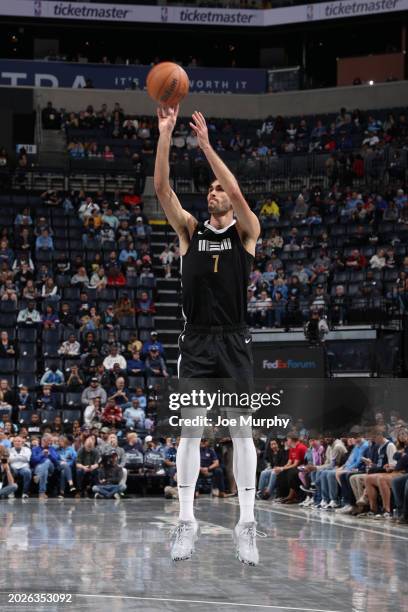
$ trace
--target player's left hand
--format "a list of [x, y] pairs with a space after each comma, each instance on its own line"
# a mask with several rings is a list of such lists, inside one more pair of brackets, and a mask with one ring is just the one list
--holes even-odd
[[190, 122], [190, 126], [196, 134], [198, 140], [198, 144], [201, 149], [204, 149], [205, 147], [210, 145], [208, 133], [208, 130], [204, 116], [199, 111], [195, 111], [192, 116], [193, 122]]

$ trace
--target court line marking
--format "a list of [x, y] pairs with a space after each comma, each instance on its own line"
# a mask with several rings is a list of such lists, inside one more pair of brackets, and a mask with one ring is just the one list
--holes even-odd
[[[321, 525], [334, 525], [338, 527], [342, 527], [372, 534], [376, 534], [393, 538], [408, 541], [408, 536], [399, 535], [391, 532], [376, 530], [378, 529], [370, 529], [351, 524], [333, 521], [326, 522], [307, 514], [301, 514], [297, 512], [293, 513], [289, 512], [286, 510], [281, 510], [274, 508], [263, 508], [258, 505], [254, 508], [260, 511], [277, 514], [294, 518], [304, 519], [306, 522], [311, 521], [319, 523]], [[230, 504], [236, 506], [240, 505], [232, 500], [224, 500], [224, 503]]]
[[168, 602], [181, 603], [206, 604], [221, 606], [228, 606], [260, 608], [278, 610], [305, 612], [343, 612], [338, 610], [333, 610], [282, 606], [264, 604], [258, 604], [235, 602], [228, 602], [205, 600], [182, 599], [174, 598], [145, 597], [139, 596], [113, 595], [95, 594], [97, 595], [76, 593], [78, 594], [72, 594], [76, 597], [122, 599], [146, 601]]

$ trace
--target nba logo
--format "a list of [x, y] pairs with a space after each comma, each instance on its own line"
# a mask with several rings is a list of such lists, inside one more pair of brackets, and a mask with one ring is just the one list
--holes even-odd
[[310, 5], [307, 5], [307, 20], [313, 20], [314, 16], [314, 7], [312, 4], [308, 4]]
[[42, 13], [42, 8], [41, 4], [42, 4], [41, 0], [35, 0], [34, 5], [34, 16], [38, 16], [40, 17]]
[[162, 7], [161, 10], [161, 21], [163, 22], [167, 22], [168, 20], [168, 7]]

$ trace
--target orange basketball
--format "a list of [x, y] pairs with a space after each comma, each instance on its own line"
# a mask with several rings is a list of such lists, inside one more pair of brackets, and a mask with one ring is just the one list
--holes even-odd
[[189, 80], [187, 74], [183, 68], [176, 64], [171, 62], [162, 62], [153, 67], [148, 74], [146, 82], [148, 93], [152, 99], [164, 106], [168, 106], [172, 107], [177, 105], [187, 94], [189, 90]]

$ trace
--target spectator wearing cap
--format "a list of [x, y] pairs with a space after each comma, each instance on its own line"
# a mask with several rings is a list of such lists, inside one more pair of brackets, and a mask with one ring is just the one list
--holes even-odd
[[83, 446], [78, 451], [76, 463], [76, 470], [77, 490], [76, 497], [83, 496], [89, 486], [93, 486], [96, 482], [99, 465], [100, 456], [98, 451], [95, 447], [94, 437], [90, 436], [85, 439]]
[[22, 478], [23, 482], [23, 491], [22, 498], [28, 498], [32, 474], [30, 467], [31, 451], [29, 447], [24, 444], [23, 438], [19, 436], [14, 436], [13, 443], [9, 456], [9, 462], [14, 478]]
[[126, 359], [121, 355], [119, 353], [117, 345], [113, 345], [110, 349], [109, 355], [104, 359], [103, 364], [104, 368], [109, 371], [112, 370], [115, 364], [118, 364], [121, 370], [125, 372], [127, 365]]
[[43, 499], [47, 498], [46, 491], [49, 478], [57, 468], [59, 463], [59, 460], [57, 452], [51, 444], [52, 442], [52, 435], [46, 434], [42, 437], [41, 444], [42, 445], [32, 448], [31, 463], [34, 473], [34, 482], [39, 484], [39, 498]]
[[129, 429], [144, 429], [145, 414], [144, 410], [140, 406], [138, 397], [135, 395], [131, 395], [131, 404], [124, 411], [123, 416], [126, 421], [126, 427]]
[[123, 479], [123, 468], [118, 465], [118, 457], [117, 450], [112, 449], [109, 454], [103, 455], [101, 463], [98, 472], [98, 484], [94, 485], [92, 489], [95, 498], [111, 498], [120, 499], [120, 493], [123, 493], [126, 489], [126, 485], [120, 483]]
[[145, 341], [142, 348], [142, 357], [146, 357], [148, 354], [152, 346], [158, 348], [160, 356], [164, 358], [165, 357], [164, 348], [162, 344], [158, 339], [158, 332], [153, 329], [150, 333], [150, 340]]
[[165, 360], [160, 356], [159, 349], [157, 345], [152, 345], [146, 358], [145, 363], [146, 369], [146, 373], [148, 377], [163, 377], [167, 378], [169, 375], [166, 365]]
[[92, 377], [89, 386], [84, 389], [81, 396], [81, 403], [84, 408], [90, 404], [97, 396], [100, 400], [102, 405], [106, 404], [107, 398], [107, 394], [105, 390], [99, 382], [97, 377]]
[[138, 216], [137, 218], [136, 216], [136, 222], [133, 228], [133, 234], [136, 240], [143, 240], [147, 238], [149, 234], [148, 227], [148, 226], [144, 224], [142, 216]]

